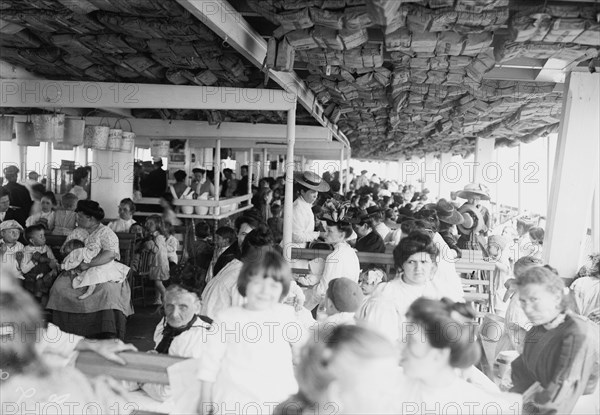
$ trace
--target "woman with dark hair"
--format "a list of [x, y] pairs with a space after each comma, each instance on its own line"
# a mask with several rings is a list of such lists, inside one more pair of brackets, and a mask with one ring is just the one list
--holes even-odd
[[305, 293], [306, 297], [305, 306], [307, 309], [311, 310], [323, 301], [330, 281], [337, 278], [348, 278], [357, 283], [360, 272], [360, 264], [355, 250], [346, 242], [347, 238], [351, 236], [353, 231], [351, 224], [342, 217], [337, 221], [327, 220], [327, 229], [325, 235], [325, 242], [333, 245], [333, 251], [326, 257], [322, 272], [317, 274], [311, 274], [299, 278], [297, 283], [307, 288]]
[[87, 191], [85, 189], [88, 183], [90, 170], [86, 167], [80, 167], [74, 170], [73, 177], [73, 186], [69, 192], [75, 194], [79, 200], [86, 200], [88, 197]]
[[261, 220], [266, 223], [271, 217], [270, 205], [273, 200], [273, 191], [268, 187], [259, 187], [259, 191], [257, 195], [253, 198], [252, 202], [255, 210], [257, 210], [260, 215]]
[[404, 373], [398, 388], [401, 406], [399, 413], [504, 413], [518, 412], [520, 401], [519, 395], [503, 394], [498, 391], [485, 390], [459, 376], [458, 370], [468, 369], [478, 362], [481, 356], [480, 344], [475, 340], [475, 312], [467, 305], [444, 298], [440, 301], [420, 297], [412, 303], [407, 311], [406, 334], [401, 361]]
[[369, 327], [379, 331], [395, 343], [401, 342], [406, 312], [414, 300], [423, 296], [435, 299], [446, 297], [462, 300], [463, 294], [461, 285], [450, 282], [436, 274], [438, 263], [439, 252], [430, 235], [419, 231], [414, 231], [400, 241], [399, 245], [393, 251], [395, 265], [400, 271], [397, 277], [389, 282], [380, 284], [369, 299], [361, 308], [357, 314], [357, 320], [362, 321]]
[[186, 172], [182, 170], [177, 170], [174, 174], [174, 176], [176, 183], [169, 186], [169, 190], [175, 199], [179, 199], [186, 198], [186, 196], [192, 192], [191, 188], [185, 184], [185, 180], [187, 176]]
[[[72, 277], [62, 273], [57, 279], [52, 287], [47, 308], [52, 310], [52, 321], [64, 331], [88, 337], [116, 337], [124, 340], [126, 325], [126, 318], [133, 313], [130, 288], [126, 278], [120, 282], [99, 284], [95, 291], [83, 301], [78, 298], [84, 293], [86, 289], [74, 289], [72, 285]], [[104, 219], [104, 211], [97, 202], [89, 200], [80, 200], [76, 208], [78, 227], [67, 237], [67, 241], [71, 239], [81, 239], [87, 247], [100, 247], [100, 253], [88, 263], [83, 262], [78, 268], [82, 275], [87, 269], [107, 264], [120, 258], [119, 241], [115, 233], [100, 222]]]
[[359, 235], [354, 248], [359, 252], [365, 252], [384, 253], [386, 248], [385, 247], [384, 241], [379, 233], [375, 230], [376, 226], [376, 223], [372, 216], [368, 215], [361, 215], [356, 219], [360, 222], [355, 225], [355, 232]]
[[590, 321], [575, 314], [568, 309], [569, 294], [562, 279], [556, 274], [546, 267], [533, 267], [517, 280], [519, 299], [522, 308], [533, 326], [526, 334], [522, 354], [512, 362], [512, 378], [513, 386], [511, 391], [524, 394], [524, 410], [536, 413], [600, 413], [598, 384], [599, 370], [599, 356], [598, 327]]

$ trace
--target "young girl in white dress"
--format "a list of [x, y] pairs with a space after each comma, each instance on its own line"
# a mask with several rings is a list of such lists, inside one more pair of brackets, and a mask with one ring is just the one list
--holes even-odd
[[[97, 284], [108, 282], [122, 282], [126, 277], [130, 268], [116, 261], [111, 261], [106, 264], [90, 268], [85, 272], [74, 277], [72, 281], [72, 288], [77, 289], [87, 287], [86, 292], [77, 298], [83, 300], [89, 297], [94, 291]], [[75, 239], [71, 239], [64, 244], [63, 251], [67, 255], [63, 261], [61, 268], [67, 271], [73, 271], [82, 263], [88, 263], [101, 252], [101, 248], [100, 244], [93, 243], [86, 246], [82, 241]]]
[[198, 377], [201, 381], [200, 401], [198, 407], [199, 413], [208, 413], [211, 406], [216, 414], [226, 410], [238, 413], [271, 413], [275, 405], [297, 392], [298, 386], [294, 375], [293, 362], [293, 351], [298, 351], [304, 339], [304, 332], [296, 319], [294, 308], [280, 303], [288, 292], [291, 280], [290, 268], [281, 255], [273, 251], [263, 252], [259, 257], [244, 264], [238, 279], [238, 291], [246, 300], [245, 306], [227, 308], [218, 313], [213, 324], [214, 329], [208, 334], [204, 351], [201, 357]]

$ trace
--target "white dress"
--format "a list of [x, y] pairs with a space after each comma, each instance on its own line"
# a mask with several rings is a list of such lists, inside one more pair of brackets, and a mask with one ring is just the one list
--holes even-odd
[[497, 392], [491, 392], [457, 377], [449, 384], [437, 387], [428, 386], [419, 380], [401, 376], [398, 391], [399, 405], [397, 409], [398, 413], [413, 414], [455, 414], [459, 415], [468, 414], [514, 414], [521, 413], [521, 396], [517, 394]]
[[238, 306], [243, 304], [243, 298], [237, 291], [237, 281], [243, 264], [239, 259], [234, 259], [222, 268], [215, 277], [209, 281], [202, 294], [202, 299], [201, 314], [214, 319], [217, 314], [224, 309], [233, 305]]
[[47, 220], [47, 230], [53, 230], [54, 226], [55, 211], [45, 212], [41, 211], [31, 215], [27, 218], [26, 223], [26, 227], [28, 227], [37, 224], [39, 220], [43, 218]]
[[304, 339], [304, 333], [296, 319], [293, 307], [276, 303], [270, 310], [254, 311], [239, 307], [232, 307], [219, 313], [213, 325], [213, 333], [208, 335], [203, 354], [200, 359], [198, 378], [202, 381], [213, 382], [213, 401], [221, 414], [225, 408], [232, 413], [271, 413], [276, 405], [298, 391], [298, 387], [294, 374], [292, 348], [300, 347]]
[[600, 315], [600, 279], [593, 277], [580, 277], [572, 283], [571, 288], [573, 290], [576, 304], [581, 315], [588, 317], [593, 314], [597, 320]]
[[[126, 277], [130, 268], [116, 261], [110, 261], [108, 263], [90, 268], [73, 279], [72, 284], [73, 288], [75, 289], [107, 282], [122, 282]], [[63, 268], [70, 271], [78, 266], [83, 262], [88, 263], [101, 252], [101, 248], [99, 244], [90, 244], [89, 246], [71, 251], [63, 261]]]
[[124, 220], [121, 218], [114, 220], [109, 223], [108, 226], [112, 231], [116, 233], [119, 232], [124, 233], [128, 233], [132, 225], [136, 223], [136, 221], [132, 219], [126, 220]]
[[406, 320], [406, 313], [413, 302], [420, 297], [425, 297], [433, 299], [440, 299], [447, 296], [447, 290], [441, 285], [435, 285], [432, 281], [428, 281], [423, 285], [414, 285], [404, 282], [400, 276], [389, 282], [379, 284], [369, 299], [362, 304], [356, 315], [357, 321], [362, 325], [379, 332], [390, 340], [395, 344], [399, 344], [403, 338], [404, 327]]

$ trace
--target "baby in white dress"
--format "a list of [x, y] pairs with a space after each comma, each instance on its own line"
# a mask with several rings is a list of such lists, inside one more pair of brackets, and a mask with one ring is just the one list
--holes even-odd
[[[130, 268], [114, 260], [105, 264], [93, 267], [81, 272], [73, 279], [72, 284], [74, 289], [88, 287], [87, 291], [82, 295], [77, 298], [83, 300], [89, 297], [94, 291], [97, 284], [108, 282], [122, 282], [126, 277]], [[66, 242], [63, 248], [64, 253], [67, 254], [62, 263], [61, 269], [69, 271], [75, 270], [82, 262], [88, 264], [100, 253], [101, 249], [100, 244], [89, 244], [86, 246], [81, 240], [73, 239]]]

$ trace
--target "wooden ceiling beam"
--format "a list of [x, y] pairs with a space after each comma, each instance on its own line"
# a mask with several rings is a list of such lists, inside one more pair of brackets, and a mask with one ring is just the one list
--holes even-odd
[[[177, 0], [179, 4], [192, 14], [257, 67], [262, 68], [266, 57], [267, 43], [259, 33], [251, 27], [241, 14], [237, 11], [225, 0]], [[297, 96], [299, 101], [320, 124], [331, 130], [334, 136], [348, 147], [350, 147], [349, 141], [336, 125], [327, 119], [323, 114], [323, 107], [317, 100], [315, 96], [306, 83], [294, 72], [282, 72], [269, 70], [269, 76], [283, 88]]]
[[174, 85], [63, 81], [24, 79], [0, 79], [1, 105], [9, 107], [21, 108], [25, 107], [50, 108], [107, 108], [112, 107], [130, 109], [138, 108], [159, 109], [186, 109], [287, 111], [296, 107], [296, 95], [282, 90]]

